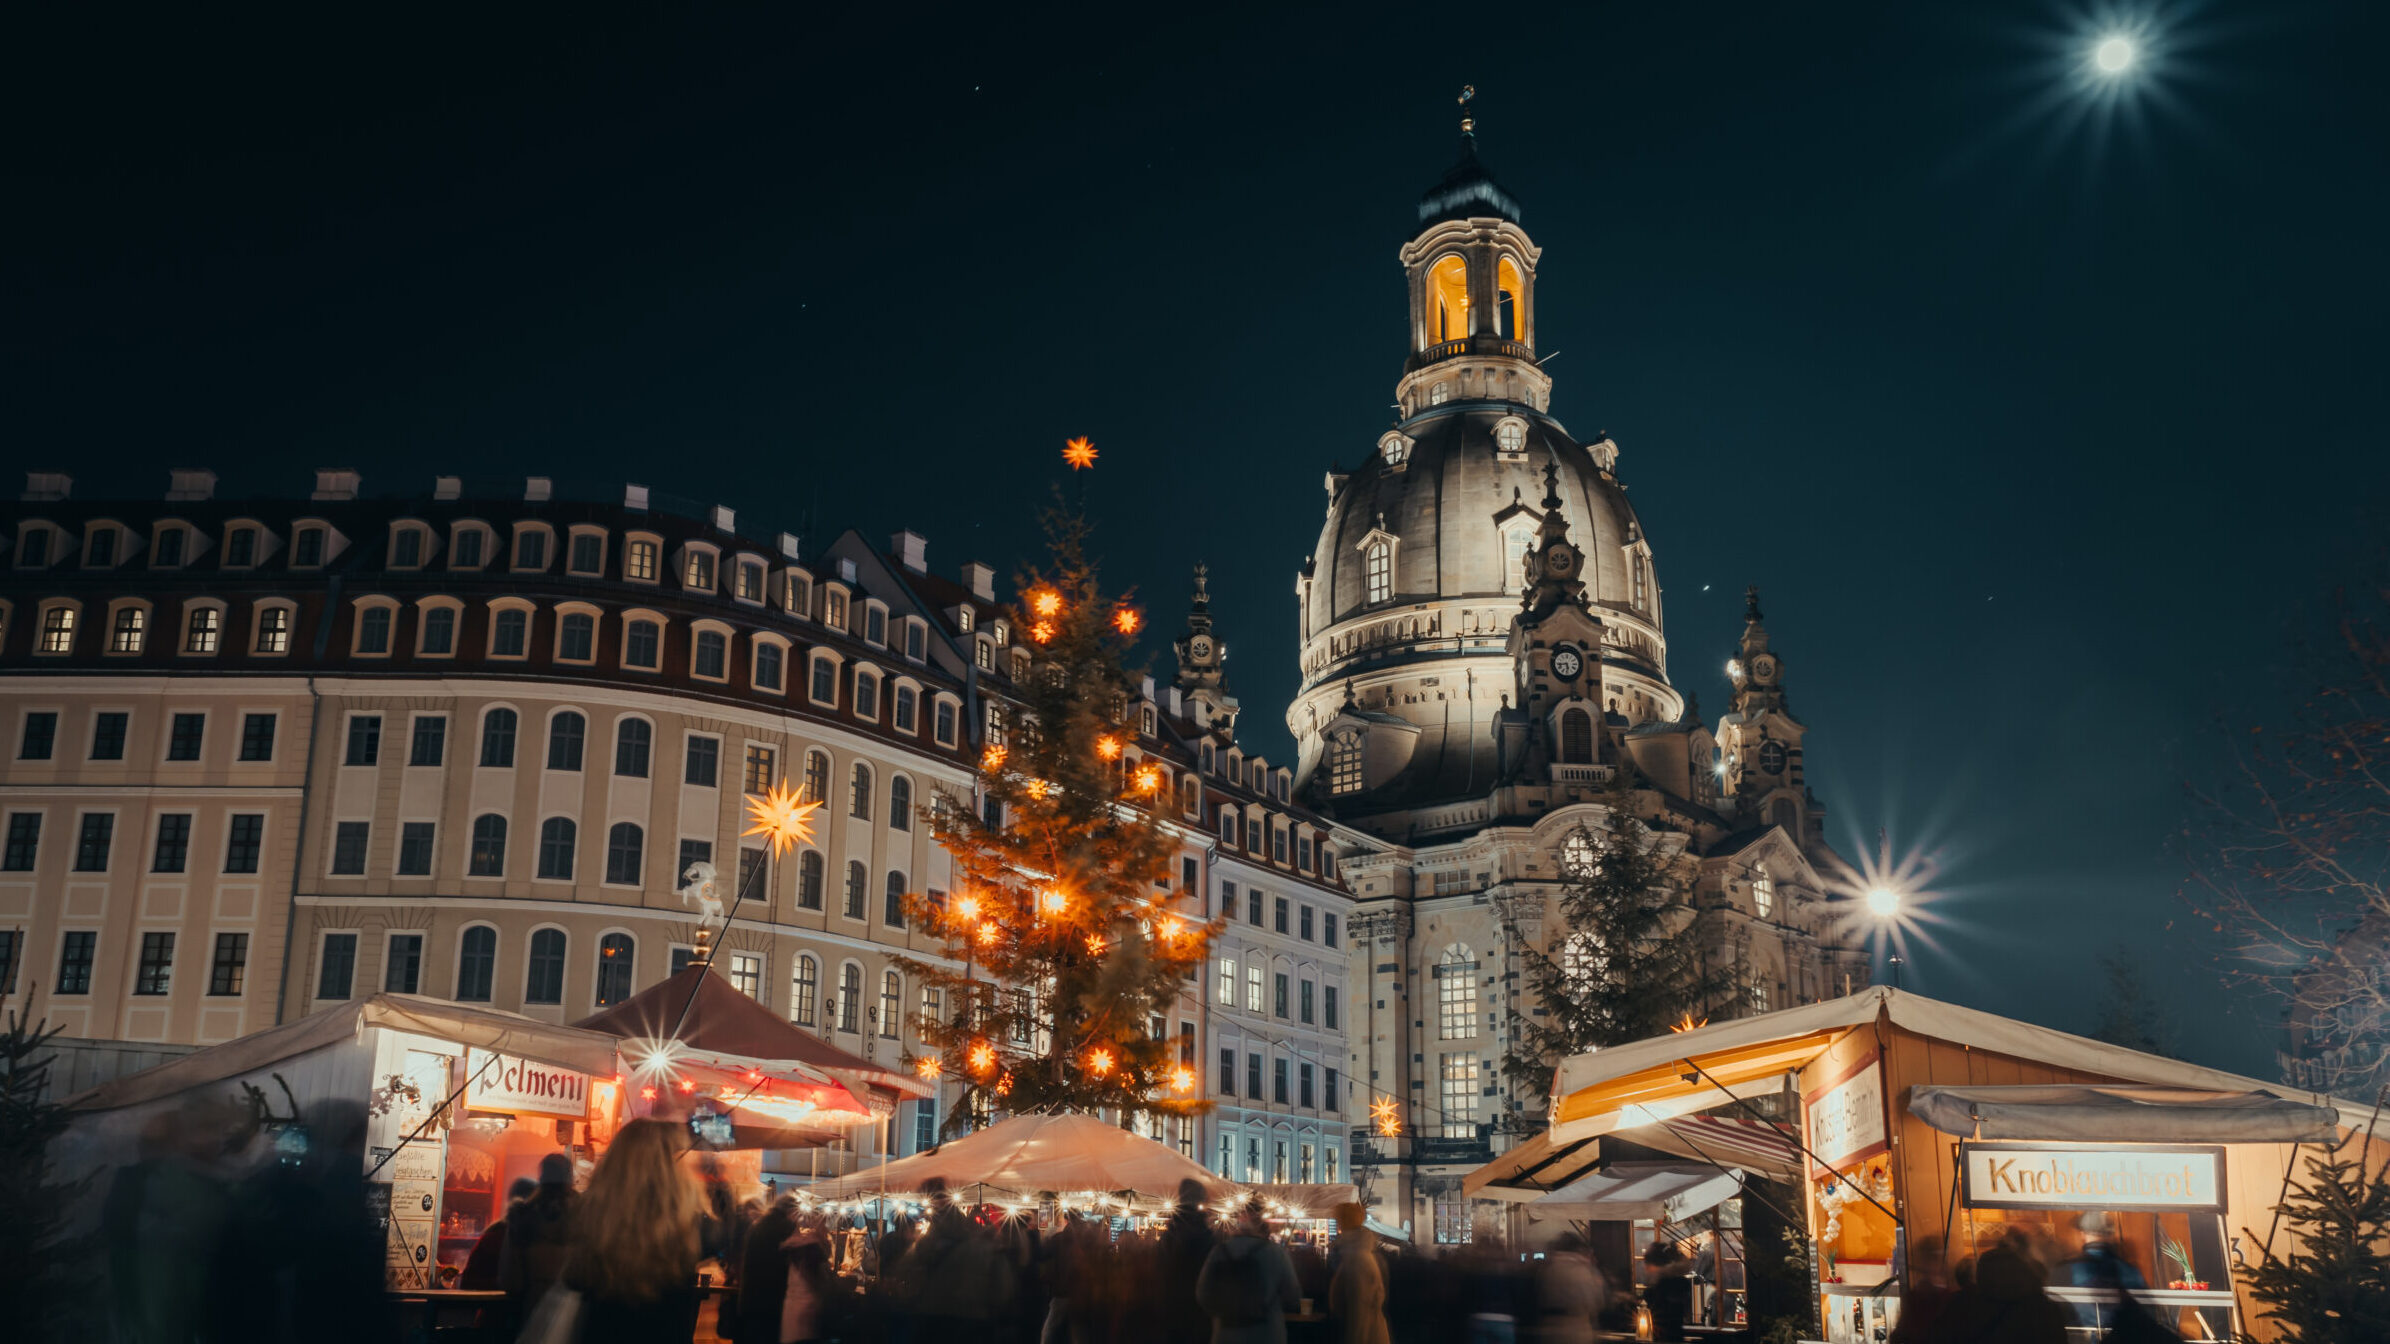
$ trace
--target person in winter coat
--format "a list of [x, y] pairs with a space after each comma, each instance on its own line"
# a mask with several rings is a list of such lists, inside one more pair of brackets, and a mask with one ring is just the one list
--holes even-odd
[[1583, 1239], [1573, 1232], [1563, 1234], [1547, 1252], [1537, 1276], [1535, 1297], [1539, 1314], [1533, 1338], [1552, 1344], [1592, 1344], [1595, 1338], [1595, 1322], [1606, 1304], [1606, 1291]]
[[520, 1332], [550, 1287], [559, 1279], [570, 1247], [572, 1220], [577, 1198], [573, 1186], [574, 1168], [570, 1155], [557, 1151], [541, 1158], [537, 1190], [528, 1198], [511, 1206], [505, 1218], [506, 1233], [501, 1246], [497, 1286], [507, 1293], [508, 1320], [501, 1333], [507, 1339]]
[[622, 1127], [578, 1202], [569, 1257], [561, 1281], [582, 1294], [577, 1344], [686, 1344], [693, 1336], [702, 1298], [696, 1281], [706, 1203], [690, 1172], [677, 1161], [689, 1143], [685, 1126], [644, 1118]]
[[1197, 1299], [1213, 1322], [1212, 1344], [1286, 1344], [1285, 1316], [1300, 1309], [1300, 1294], [1292, 1266], [1283, 1248], [1269, 1238], [1263, 1204], [1256, 1198], [1241, 1206], [1234, 1234], [1217, 1246], [1208, 1258], [1197, 1282]]
[[787, 1258], [781, 1246], [797, 1228], [797, 1202], [793, 1196], [782, 1196], [766, 1211], [749, 1232], [740, 1268], [734, 1330], [719, 1332], [744, 1344], [780, 1344], [779, 1332], [783, 1299], [787, 1283]]
[[487, 1226], [475, 1243], [458, 1277], [456, 1288], [471, 1290], [493, 1290], [499, 1288], [499, 1272], [505, 1241], [507, 1222], [515, 1207], [537, 1192], [537, 1183], [527, 1178], [520, 1178], [510, 1186], [505, 1210], [501, 1217]]
[[1211, 1336], [1209, 1322], [1196, 1294], [1198, 1279], [1218, 1240], [1211, 1220], [1203, 1207], [1207, 1193], [1202, 1183], [1189, 1177], [1180, 1183], [1177, 1205], [1159, 1239], [1157, 1280], [1152, 1286], [1162, 1306], [1161, 1317], [1169, 1344], [1201, 1344]]
[[1366, 1212], [1360, 1204], [1344, 1203], [1334, 1211], [1338, 1229], [1336, 1265], [1326, 1296], [1332, 1324], [1331, 1338], [1338, 1344], [1390, 1344], [1390, 1334], [1384, 1311], [1385, 1287], [1384, 1266], [1379, 1254], [1377, 1234], [1365, 1226]]
[[2045, 1272], [2040, 1262], [2005, 1242], [1988, 1249], [1977, 1258], [1974, 1285], [1961, 1291], [1945, 1316], [1951, 1327], [1942, 1337], [1956, 1344], [2065, 1344], [2068, 1314], [2062, 1305], [2048, 1297], [2044, 1289]]

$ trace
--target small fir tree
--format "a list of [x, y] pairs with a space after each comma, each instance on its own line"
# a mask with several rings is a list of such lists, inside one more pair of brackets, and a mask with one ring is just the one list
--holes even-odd
[[1136, 751], [1138, 684], [1123, 660], [1142, 619], [1131, 605], [1104, 595], [1085, 549], [1089, 529], [1082, 518], [1058, 507], [1047, 515], [1050, 567], [1027, 575], [1013, 623], [1034, 662], [979, 763], [982, 805], [942, 796], [924, 810], [935, 839], [954, 859], [954, 891], [944, 899], [908, 896], [908, 911], [960, 969], [913, 960], [905, 963], [938, 997], [941, 1013], [919, 1024], [925, 1051], [907, 1058], [924, 1075], [960, 1079], [965, 1093], [942, 1127], [950, 1135], [996, 1114], [1117, 1108], [1124, 1113], [1193, 1114], [1209, 1105], [1195, 1098], [1195, 1071], [1175, 1057], [1176, 1044], [1150, 1031], [1204, 964], [1213, 926], [1168, 908], [1175, 845], [1163, 829], [1154, 803], [1177, 795], [1170, 770]]
[[1730, 976], [1706, 964], [1701, 951], [1708, 916], [1684, 900], [1677, 867], [1660, 849], [1656, 837], [1624, 808], [1622, 796], [1612, 805], [1613, 830], [1580, 827], [1563, 842], [1561, 865], [1565, 886], [1557, 896], [1546, 948], [1537, 948], [1511, 929], [1528, 990], [1545, 1014], [1513, 1016], [1512, 1046], [1503, 1063], [1505, 1074], [1547, 1094], [1558, 1062], [1569, 1055], [1660, 1035], [1703, 1017], [1728, 986]]
[[2277, 1212], [2297, 1240], [2287, 1257], [2268, 1251], [2263, 1262], [2248, 1275], [2250, 1297], [2265, 1306], [2287, 1344], [2372, 1344], [2390, 1338], [2390, 1259], [2379, 1250], [2390, 1236], [2390, 1168], [2368, 1171], [2366, 1144], [2348, 1144], [2330, 1154], [2308, 1159], [2308, 1180], [2294, 1187]]
[[2164, 1011], [2150, 993], [2137, 965], [2117, 950], [2099, 955], [2098, 962], [2104, 981], [2098, 1004], [2098, 1018], [2089, 1036], [2124, 1048], [2172, 1058], [2176, 1057]]
[[43, 1096], [53, 1057], [47, 1045], [62, 1030], [31, 1023], [12, 1011], [0, 1036], [0, 1208], [9, 1211], [0, 1220], [0, 1264], [10, 1267], [11, 1313], [42, 1331], [60, 1321], [81, 1294], [71, 1292], [66, 1269], [75, 1257], [65, 1242], [66, 1216], [82, 1186], [52, 1181], [48, 1148], [68, 1127], [67, 1109]]

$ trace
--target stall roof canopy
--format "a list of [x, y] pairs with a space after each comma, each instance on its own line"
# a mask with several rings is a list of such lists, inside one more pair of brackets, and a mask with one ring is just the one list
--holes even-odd
[[2180, 1143], [2333, 1142], [2339, 1117], [2333, 1108], [2287, 1099], [2265, 1091], [2224, 1091], [2146, 1086], [2059, 1085], [2015, 1086], [1919, 1086], [1912, 1089], [1908, 1110], [1937, 1130], [1964, 1138], [2108, 1142], [2127, 1137], [2136, 1142]]
[[[1568, 1057], [1554, 1074], [1551, 1134], [1562, 1142], [1663, 1120], [1725, 1103], [1718, 1084], [1742, 1096], [1775, 1091], [1785, 1072], [1802, 1067], [1848, 1031], [1882, 1018], [1919, 1035], [2126, 1082], [2225, 1092], [2263, 1091], [2269, 1084], [2188, 1063], [2151, 1055], [1879, 985], [1849, 996]], [[2336, 1110], [2341, 1128], [2363, 1129], [2372, 1111], [2368, 1104], [2318, 1097], [2319, 1104]]]
[[673, 1038], [695, 1052], [760, 1061], [791, 1061], [809, 1066], [856, 1088], [873, 1087], [902, 1096], [925, 1098], [935, 1095], [933, 1088], [907, 1074], [886, 1069], [800, 1029], [712, 973], [709, 965], [694, 963], [671, 977], [574, 1024], [632, 1042], [661, 1042]]
[[915, 1195], [928, 1178], [941, 1178], [957, 1199], [973, 1202], [1004, 1196], [1028, 1201], [1042, 1192], [1130, 1192], [1148, 1205], [1174, 1201], [1181, 1179], [1196, 1179], [1215, 1200], [1237, 1194], [1237, 1185], [1212, 1174], [1174, 1149], [1089, 1115], [1018, 1115], [930, 1150], [810, 1186], [816, 1197], [833, 1200], [867, 1199], [882, 1193]]
[[1669, 1224], [1708, 1210], [1741, 1192], [1741, 1173], [1700, 1164], [1615, 1163], [1523, 1206], [1530, 1220], [1628, 1221], [1646, 1218]]
[[1360, 1197], [1356, 1186], [1350, 1183], [1264, 1183], [1247, 1186], [1249, 1193], [1263, 1199], [1271, 1208], [1271, 1212], [1299, 1218], [1332, 1219], [1338, 1207], [1345, 1204], [1358, 1204]]
[[1606, 1152], [1605, 1140], [1614, 1139], [1719, 1168], [1738, 1168], [1776, 1179], [1796, 1179], [1802, 1167], [1798, 1148], [1767, 1123], [1736, 1117], [1696, 1114], [1652, 1124], [1615, 1129], [1601, 1138], [1555, 1143], [1548, 1133], [1536, 1135], [1463, 1177], [1464, 1193], [1483, 1198], [1527, 1202], [1567, 1185], [1601, 1162]]
[[334, 1007], [122, 1077], [70, 1099], [67, 1104], [76, 1110], [105, 1110], [147, 1102], [192, 1088], [251, 1073], [324, 1047], [355, 1039], [367, 1026], [400, 1030], [595, 1075], [612, 1075], [616, 1068], [616, 1040], [602, 1033], [550, 1024], [501, 1010], [472, 1007], [418, 996], [386, 993]]

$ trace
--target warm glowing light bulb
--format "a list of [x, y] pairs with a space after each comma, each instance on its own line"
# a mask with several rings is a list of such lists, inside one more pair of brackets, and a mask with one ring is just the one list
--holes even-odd
[[992, 946], [999, 940], [1001, 933], [999, 926], [992, 921], [983, 924], [979, 927], [977, 937], [980, 944]]
[[991, 744], [983, 752], [983, 770], [991, 772], [1003, 766], [1008, 754], [1007, 748], [1001, 744]]
[[1164, 918], [1161, 925], [1163, 935], [1166, 939], [1174, 941], [1183, 935], [1184, 930], [1182, 921], [1174, 916]]
[[1134, 635], [1142, 626], [1142, 616], [1133, 608], [1122, 608], [1115, 613], [1113, 622], [1117, 630], [1124, 635]]
[[1091, 934], [1086, 937], [1086, 945], [1091, 955], [1101, 956], [1107, 948], [1106, 940], [1100, 934]]
[[1057, 888], [1048, 888], [1041, 891], [1039, 898], [1040, 910], [1047, 914], [1060, 915], [1067, 910], [1069, 902], [1067, 894]]
[[1050, 642], [1057, 630], [1051, 621], [1039, 620], [1031, 626], [1029, 632], [1033, 640], [1040, 643]]
[[1025, 783], [1025, 790], [1030, 797], [1043, 799], [1046, 795], [1049, 787], [1046, 781], [1035, 779], [1031, 779]]
[[1382, 1097], [1373, 1101], [1370, 1108], [1372, 1120], [1381, 1135], [1390, 1137], [1400, 1135], [1401, 1125], [1395, 1101], [1389, 1097]]
[[974, 895], [965, 894], [957, 897], [953, 904], [953, 913], [958, 920], [966, 923], [977, 920], [981, 909], [979, 899]]
[[1899, 894], [1888, 886], [1877, 886], [1868, 891], [1865, 898], [1869, 910], [1875, 917], [1888, 919], [1898, 913], [1900, 906]]
[[2094, 63], [2101, 72], [2112, 75], [2122, 74], [2136, 63], [2138, 56], [2137, 46], [2128, 36], [2112, 35], [2099, 42], [2093, 53]]
[[742, 834], [765, 836], [775, 856], [785, 853], [791, 846], [813, 839], [812, 816], [822, 805], [808, 800], [779, 783], [763, 796], [750, 796], [746, 801], [751, 824]]

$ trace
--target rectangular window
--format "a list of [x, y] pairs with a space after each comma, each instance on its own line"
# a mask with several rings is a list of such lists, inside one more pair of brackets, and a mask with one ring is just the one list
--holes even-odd
[[448, 656], [454, 651], [457, 614], [455, 609], [443, 606], [426, 609], [423, 613], [420, 641], [421, 651], [428, 656]]
[[1261, 1100], [1263, 1096], [1262, 1077], [1262, 1056], [1257, 1053], [1249, 1053], [1247, 1057], [1247, 1095], [1250, 1099]]
[[937, 742], [943, 745], [954, 745], [957, 724], [955, 707], [950, 703], [941, 700], [935, 705], [934, 735]]
[[262, 655], [282, 655], [289, 651], [291, 632], [292, 610], [286, 607], [275, 606], [258, 609], [255, 652]]
[[1285, 864], [1288, 860], [1288, 831], [1282, 827], [1273, 826], [1271, 830], [1273, 858], [1278, 864]]
[[718, 783], [720, 739], [709, 737], [692, 737], [687, 740], [683, 779], [686, 784], [715, 788]]
[[936, 1099], [917, 1099], [914, 1103], [915, 1122], [913, 1140], [913, 1150], [917, 1153], [927, 1150], [936, 1144]]
[[316, 996], [320, 999], [347, 999], [352, 992], [358, 934], [353, 933], [325, 934], [322, 947]]
[[22, 952], [22, 934], [16, 930], [0, 930], [0, 998], [15, 993], [18, 965]]
[[1322, 941], [1326, 947], [1333, 948], [1338, 947], [1338, 916], [1332, 912], [1322, 912]]
[[[297, 533], [293, 544], [292, 563], [294, 567], [312, 567], [323, 563], [325, 534], [322, 528], [306, 528]], [[401, 548], [401, 557], [405, 553]], [[399, 563], [406, 563], [402, 558]]]
[[278, 717], [275, 713], [251, 713], [245, 714], [238, 760], [246, 762], [263, 762], [272, 760]]
[[234, 567], [242, 567], [254, 564], [258, 533], [255, 528], [237, 528], [227, 535], [225, 546], [225, 564]]
[[153, 557], [155, 565], [162, 567], [173, 567], [181, 565], [184, 560], [186, 540], [185, 530], [178, 528], [167, 528], [158, 534]]
[[186, 871], [193, 816], [189, 813], [169, 813], [160, 815], [156, 843], [154, 848], [152, 871], [156, 873], [181, 873]]
[[[1314, 1066], [1308, 1062], [1299, 1064], [1298, 1075], [1298, 1105], [1307, 1109], [1316, 1109]], [[1309, 1164], [1309, 1159], [1307, 1155], [1306, 1168]], [[1309, 1180], [1307, 1172], [1304, 1179]]]
[[1216, 995], [1218, 1003], [1225, 1007], [1233, 1007], [1235, 998], [1237, 961], [1231, 957], [1220, 957], [1217, 964], [1218, 980]]
[[1440, 1103], [1443, 1110], [1441, 1136], [1448, 1139], [1473, 1139], [1477, 1137], [1476, 1115], [1480, 1092], [1480, 1058], [1474, 1051], [1440, 1053]]
[[1313, 937], [1314, 921], [1314, 908], [1305, 904], [1299, 908], [1298, 935], [1303, 941], [1311, 941]]
[[1261, 927], [1264, 922], [1264, 895], [1256, 889], [1248, 889], [1247, 898], [1247, 920], [1252, 927]]
[[346, 750], [343, 764], [350, 766], [373, 766], [378, 764], [378, 756], [381, 719], [379, 715], [357, 715], [351, 717], [348, 723]]
[[216, 937], [211, 965], [208, 995], [215, 997], [239, 996], [244, 990], [249, 937], [247, 933], [219, 933]]
[[53, 756], [58, 715], [50, 710], [26, 713], [20, 744], [19, 758], [26, 760], [50, 760]]
[[1289, 1015], [1289, 976], [1283, 972], [1273, 974], [1273, 1000], [1274, 1016], [1283, 1019]]
[[1289, 914], [1290, 903], [1287, 897], [1276, 897], [1273, 903], [1274, 928], [1277, 933], [1284, 935], [1290, 932]]
[[1232, 1048], [1223, 1048], [1220, 1052], [1219, 1090], [1223, 1096], [1236, 1096], [1236, 1070], [1237, 1052]]
[[114, 564], [116, 544], [116, 533], [113, 529], [101, 528], [91, 534], [87, 543], [87, 564], [92, 567], [110, 567]]
[[1298, 1020], [1306, 1025], [1314, 1022], [1315, 994], [1315, 983], [1307, 979], [1299, 983]]
[[1282, 1105], [1289, 1103], [1289, 1061], [1282, 1056], [1273, 1058], [1272, 1096], [1275, 1103]]
[[1332, 1031], [1340, 1027], [1339, 999], [1339, 988], [1331, 983], [1322, 987], [1322, 1026]]
[[415, 994], [419, 989], [424, 935], [411, 933], [390, 935], [385, 976], [385, 992]]
[[80, 872], [106, 872], [109, 863], [115, 817], [113, 813], [91, 813], [82, 817], [74, 870]]
[[751, 877], [757, 884], [757, 890], [765, 893], [763, 899], [768, 903], [769, 895], [769, 880], [768, 873], [760, 877], [755, 876], [759, 870], [765, 867], [767, 860], [767, 850], [759, 847], [741, 847], [739, 855], [738, 890], [747, 890]]
[[447, 719], [444, 715], [420, 715], [413, 719], [409, 765], [421, 767], [437, 767], [443, 764]]
[[569, 564], [570, 571], [580, 574], [600, 574], [603, 569], [603, 539], [597, 535], [583, 534], [572, 537]]
[[1221, 888], [1220, 914], [1225, 917], [1234, 919], [1238, 907], [1236, 883], [1223, 881]]
[[144, 932], [142, 938], [134, 990], [136, 996], [163, 996], [169, 992], [176, 934], [169, 932]]
[[1265, 1010], [1263, 970], [1258, 966], [1248, 966], [1247, 971], [1246, 1011], [1257, 1014]]
[[718, 680], [726, 677], [727, 638], [718, 631], [701, 631], [695, 637], [694, 672], [697, 676]]
[[357, 650], [360, 654], [380, 655], [388, 653], [391, 645], [392, 608], [378, 606], [365, 609], [359, 614]]
[[734, 954], [730, 957], [729, 978], [732, 987], [752, 998], [759, 998], [765, 962], [760, 955], [748, 954]]
[[683, 839], [679, 841], [678, 856], [678, 866], [675, 871], [677, 882], [678, 874], [685, 873], [692, 864], [699, 862], [711, 863], [713, 846], [711, 841], [698, 839]]
[[861, 718], [876, 720], [879, 714], [878, 701], [878, 678], [858, 672], [854, 684], [853, 708], [856, 715]]
[[742, 562], [737, 568], [736, 597], [752, 601], [762, 601], [764, 587], [764, 570], [761, 565], [750, 562]]
[[515, 565], [516, 569], [535, 570], [544, 568], [546, 563], [545, 543], [547, 538], [544, 533], [536, 531], [526, 531], [519, 534], [516, 540], [516, 550]]
[[685, 586], [692, 589], [712, 590], [714, 586], [715, 562], [713, 554], [702, 551], [692, 551], [687, 554]]
[[265, 819], [264, 814], [234, 814], [230, 820], [224, 871], [228, 873], [257, 873], [259, 868]]
[[836, 701], [837, 668], [835, 663], [827, 657], [817, 657], [812, 662], [810, 697], [816, 703], [834, 706]]
[[94, 715], [94, 725], [90, 756], [90, 760], [123, 760], [129, 717], [126, 712], [102, 712]]
[[82, 995], [91, 993], [92, 972], [95, 960], [97, 933], [90, 931], [71, 931], [64, 935], [55, 993], [63, 995]]
[[743, 786], [745, 792], [753, 794], [768, 794], [776, 775], [775, 766], [776, 760], [774, 749], [768, 746], [751, 744], [746, 747]]
[[364, 821], [341, 821], [336, 824], [336, 833], [331, 872], [335, 875], [362, 876], [365, 870], [370, 824]]
[[188, 616], [184, 651], [189, 654], [212, 655], [218, 651], [221, 632], [221, 613], [214, 607], [196, 607], [191, 609]]
[[454, 535], [452, 547], [452, 567], [464, 569], [477, 568], [483, 562], [484, 533], [479, 528], [465, 528]]
[[206, 717], [203, 713], [176, 713], [171, 716], [167, 756], [168, 761], [193, 762], [201, 760]]
[[434, 859], [435, 823], [426, 821], [403, 822], [396, 871], [398, 876], [431, 876]]
[[1439, 1011], [1439, 1038], [1446, 1040], [1467, 1039], [1477, 1035], [1477, 1013], [1475, 976], [1476, 962], [1444, 963], [1431, 969], [1436, 980]]
[[36, 868], [42, 815], [38, 813], [14, 813], [9, 816], [4, 853], [0, 851], [0, 871], [29, 872]]
[[[1338, 1070], [1332, 1066], [1324, 1069], [1323, 1108], [1332, 1113], [1341, 1113]], [[1334, 1180], [1332, 1173], [1328, 1179]]]
[[638, 581], [654, 581], [657, 577], [659, 547], [656, 542], [648, 540], [632, 540], [627, 545], [625, 553], [624, 572], [627, 579]]

